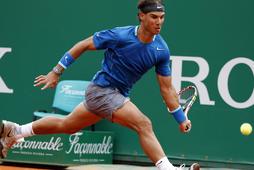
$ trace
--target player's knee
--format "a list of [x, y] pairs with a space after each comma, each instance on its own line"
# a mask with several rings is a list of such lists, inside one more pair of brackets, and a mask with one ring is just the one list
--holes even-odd
[[138, 121], [137, 126], [137, 132], [140, 133], [149, 133], [153, 131], [152, 128], [152, 123], [150, 119], [145, 116], [143, 117]]
[[74, 124], [71, 124], [67, 121], [69, 120], [63, 119], [57, 123], [59, 123], [59, 128], [62, 130], [59, 130], [66, 134], [72, 134], [77, 132], [81, 129], [74, 128], [76, 127], [72, 125]]

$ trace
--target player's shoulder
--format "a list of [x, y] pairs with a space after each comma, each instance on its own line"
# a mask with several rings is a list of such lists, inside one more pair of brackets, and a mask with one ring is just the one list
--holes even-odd
[[113, 28], [114, 32], [118, 34], [119, 37], [125, 37], [133, 33], [134, 35], [135, 30], [135, 26], [120, 26], [122, 27], [117, 27]]
[[127, 25], [129, 26], [125, 26], [115, 27], [115, 29], [128, 31], [129, 30], [135, 29], [135, 26], [131, 25]]
[[126, 42], [130, 42], [129, 41], [134, 39], [135, 32], [135, 28], [137, 27], [134, 26], [120, 26], [122, 27], [117, 27], [113, 28], [113, 30], [111, 31], [113, 31], [115, 35], [118, 40], [118, 44], [123, 44], [121, 43], [125, 44]]
[[156, 36], [155, 40], [157, 45], [166, 50], [169, 51], [169, 48], [166, 42], [160, 34], [156, 35]]

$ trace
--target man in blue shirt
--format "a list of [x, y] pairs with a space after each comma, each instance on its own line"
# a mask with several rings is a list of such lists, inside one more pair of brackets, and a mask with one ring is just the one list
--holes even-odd
[[[46, 117], [36, 121], [20, 126], [17, 124], [7, 121], [2, 121], [3, 125], [0, 130], [1, 136], [0, 145], [1, 153], [1, 157], [5, 157], [9, 148], [14, 144], [18, 142], [25, 137], [41, 134], [67, 133], [69, 134], [77, 132], [81, 129], [94, 124], [104, 118], [108, 119], [113, 122], [129, 128], [137, 132], [142, 148], [147, 155], [160, 170], [169, 170], [182, 169], [182, 167], [178, 168], [173, 166], [167, 158], [153, 131], [151, 121], [130, 100], [128, 96], [133, 84], [137, 81], [150, 69], [154, 67], [160, 87], [161, 94], [168, 108], [178, 123], [184, 127], [183, 132], [189, 132], [192, 123], [187, 119], [180, 106], [178, 100], [178, 96], [171, 82], [170, 57], [170, 53], [167, 44], [159, 34], [164, 21], [165, 11], [163, 3], [159, 0], [140, 0], [138, 4], [140, 25], [134, 26], [118, 27], [113, 29], [97, 32], [92, 36], [79, 42], [75, 45], [65, 54], [54, 68], [46, 75], [41, 75], [36, 78], [34, 87], [43, 85], [42, 90], [56, 86], [60, 76], [66, 68], [72, 64], [81, 54], [88, 50], [105, 50], [104, 57], [101, 70], [95, 75], [86, 91], [86, 101], [81, 103], [65, 118], [61, 119], [54, 117]], [[199, 170], [199, 165], [195, 163], [189, 168], [192, 170]]]
[[[141, 76], [151, 68], [155, 65], [156, 73], [163, 76], [168, 76], [171, 74], [169, 66], [169, 58], [170, 54], [167, 45], [160, 35], [155, 35], [148, 42], [140, 40], [138, 37], [139, 26], [128, 26], [126, 27], [119, 27], [109, 30], [102, 31], [94, 34], [93, 39], [94, 44], [96, 49], [106, 49], [105, 53], [105, 57], [104, 61], [102, 65], [102, 70], [98, 72], [95, 76], [93, 80], [94, 83], [105, 87], [110, 83], [111, 86], [116, 86], [124, 96], [129, 96], [129, 91], [134, 83], [141, 78]], [[112, 79], [106, 80], [108, 76]]]

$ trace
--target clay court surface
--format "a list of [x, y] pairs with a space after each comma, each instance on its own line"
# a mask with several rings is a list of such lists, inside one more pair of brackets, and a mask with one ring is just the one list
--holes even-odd
[[43, 164], [40, 168], [39, 166], [35, 167], [28, 166], [22, 165], [18, 165], [12, 164], [14, 165], [0, 165], [0, 170], [158, 170], [154, 167], [144, 167], [125, 165], [89, 165], [70, 167], [65, 168], [55, 167], [43, 167]]
[[[10, 165], [0, 165], [0, 170], [157, 170], [157, 168], [153, 167], [134, 166], [128, 165], [89, 165], [70, 167], [65, 168], [55, 167], [43, 167], [43, 165], [34, 167], [35, 166], [19, 165], [12, 164]], [[203, 168], [200, 170], [236, 170], [238, 169], [216, 168]], [[185, 170], [188, 170], [188, 168], [185, 168]]]

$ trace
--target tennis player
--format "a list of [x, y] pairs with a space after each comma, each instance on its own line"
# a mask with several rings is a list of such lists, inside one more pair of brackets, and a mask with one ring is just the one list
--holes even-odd
[[[105, 50], [104, 57], [101, 70], [97, 72], [87, 89], [85, 94], [86, 100], [78, 105], [69, 115], [64, 118], [46, 117], [30, 123], [21, 126], [15, 123], [7, 121], [3, 121], [0, 131], [1, 135], [0, 143], [1, 157], [6, 157], [8, 149], [14, 144], [21, 141], [23, 138], [35, 135], [63, 133], [72, 134], [105, 118], [113, 122], [129, 128], [133, 130], [138, 134], [141, 146], [145, 153], [158, 168], [160, 170], [180, 170], [184, 167], [175, 167], [170, 163], [163, 150], [154, 133], [151, 122], [147, 116], [139, 110], [135, 104], [130, 101], [129, 93], [135, 83], [150, 69], [154, 67], [160, 88], [160, 91], [166, 105], [177, 122], [186, 128], [183, 132], [189, 132], [192, 123], [185, 116], [179, 104], [177, 93], [172, 85], [170, 65], [170, 53], [167, 45], [160, 34], [165, 15], [165, 8], [162, 0], [139, 0], [138, 5], [138, 14], [140, 25], [136, 26], [131, 26], [119, 27], [94, 33], [92, 36], [75, 44], [70, 50], [66, 52], [55, 67], [46, 75], [41, 75], [36, 77], [34, 87], [42, 86], [42, 90], [55, 87], [59, 80], [61, 74], [83, 53], [89, 50]], [[190, 170], [199, 170], [199, 165], [195, 163], [191, 165]]]

